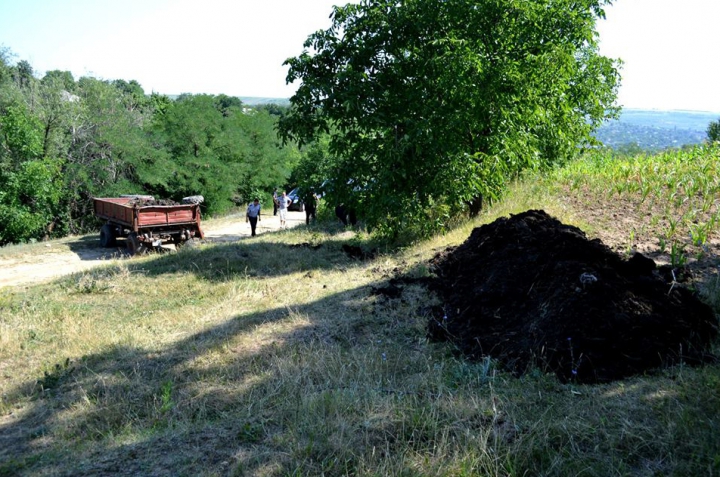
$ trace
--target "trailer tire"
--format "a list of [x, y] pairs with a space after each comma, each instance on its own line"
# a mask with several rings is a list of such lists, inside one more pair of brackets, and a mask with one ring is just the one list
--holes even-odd
[[116, 238], [114, 234], [113, 230], [109, 223], [102, 226], [100, 233], [100, 243], [102, 247], [107, 248], [112, 247], [116, 245]]
[[133, 232], [128, 235], [126, 241], [126, 245], [128, 253], [131, 256], [141, 253], [144, 249], [138, 237], [137, 233]]

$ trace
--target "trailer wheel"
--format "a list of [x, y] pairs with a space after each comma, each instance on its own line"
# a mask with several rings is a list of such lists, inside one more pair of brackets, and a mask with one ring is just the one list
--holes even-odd
[[126, 245], [128, 253], [132, 256], [142, 252], [142, 245], [139, 240], [137, 233], [133, 232], [128, 235], [126, 241]]
[[112, 247], [116, 245], [116, 238], [114, 234], [113, 230], [109, 223], [102, 226], [100, 233], [100, 242], [101, 246], [105, 248]]

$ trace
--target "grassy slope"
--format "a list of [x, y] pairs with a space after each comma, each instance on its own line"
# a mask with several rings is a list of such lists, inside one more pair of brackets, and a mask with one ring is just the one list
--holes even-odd
[[[693, 192], [686, 180], [687, 200], [666, 207], [668, 186], [644, 193], [648, 175], [639, 170], [648, 166], [658, 178], [673, 160], [661, 157], [620, 163], [599, 159], [573, 164], [548, 179], [535, 178], [515, 186], [509, 196], [477, 221], [440, 238], [363, 262], [350, 259], [340, 250], [343, 243], [371, 247], [366, 237], [341, 230], [297, 229], [227, 244], [209, 245], [171, 255], [145, 257], [20, 291], [0, 293], [0, 475], [70, 475], [93, 474], [148, 475], [478, 475], [501, 476], [546, 475], [717, 475], [720, 471], [720, 365], [694, 369], [681, 367], [606, 385], [563, 385], [538, 370], [516, 380], [489, 363], [467, 363], [454, 357], [450, 348], [425, 340], [426, 308], [435, 302], [420, 285], [406, 285], [401, 299], [388, 299], [371, 291], [396, 276], [428, 276], [427, 261], [441, 248], [464, 241], [474, 225], [529, 208], [542, 208], [566, 223], [577, 225], [624, 253], [643, 246], [658, 260], [672, 261], [669, 244], [683, 245], [687, 232], [716, 214], [717, 189]], [[683, 258], [698, 270], [696, 286], [713, 298], [713, 276], [705, 272], [717, 263], [714, 226], [700, 246], [685, 244]], [[714, 167], [718, 151], [700, 151], [672, 166]], [[692, 176], [718, 177], [712, 170], [699, 171]]]

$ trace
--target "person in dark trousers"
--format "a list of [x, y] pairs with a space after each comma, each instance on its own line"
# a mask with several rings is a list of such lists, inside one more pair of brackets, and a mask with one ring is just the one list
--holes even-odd
[[313, 191], [309, 191], [305, 196], [303, 200], [306, 216], [306, 225], [309, 225], [311, 218], [316, 221], [316, 214], [318, 199], [317, 195]]
[[250, 221], [249, 222], [251, 227], [251, 236], [256, 236], [256, 230], [257, 222], [260, 220], [261, 206], [258, 198], [255, 198], [253, 202], [249, 204], [246, 213], [246, 222]]
[[343, 205], [342, 204], [335, 207], [335, 213], [339, 220], [346, 226], [347, 224], [347, 214]]
[[354, 209], [346, 207], [344, 204], [339, 204], [335, 209], [335, 214], [346, 227], [349, 223], [353, 226], [355, 226], [357, 222], [357, 218]]
[[273, 192], [273, 197], [272, 195], [273, 201], [273, 215], [275, 216], [277, 215], [278, 207], [278, 197], [277, 188], [275, 188]]

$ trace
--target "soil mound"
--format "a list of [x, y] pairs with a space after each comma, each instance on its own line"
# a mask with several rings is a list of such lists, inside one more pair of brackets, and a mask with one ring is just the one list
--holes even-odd
[[598, 240], [589, 240], [581, 229], [563, 224], [543, 211], [531, 210], [475, 229], [465, 243], [438, 254], [431, 262], [436, 277], [431, 286], [445, 302], [440, 313], [429, 321], [430, 338], [452, 341], [470, 359], [493, 356], [519, 375], [532, 366], [554, 372], [560, 379], [589, 383], [615, 380], [680, 360], [693, 364], [708, 359], [707, 348], [718, 332], [717, 320], [709, 306], [701, 302], [685, 287], [662, 280], [653, 260], [638, 254], [626, 261]]
[[179, 203], [170, 199], [161, 199], [147, 198], [137, 197], [139, 198], [134, 198], [129, 201], [128, 205], [140, 207], [153, 206], [166, 206], [179, 205]]

